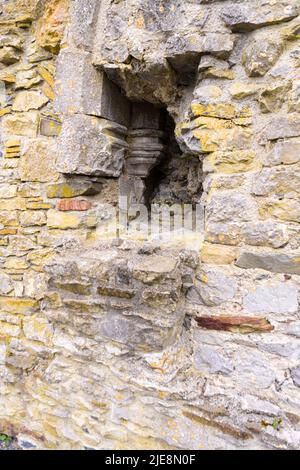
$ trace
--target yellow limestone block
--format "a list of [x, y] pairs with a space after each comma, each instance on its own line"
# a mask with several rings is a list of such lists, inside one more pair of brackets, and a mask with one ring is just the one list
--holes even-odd
[[5, 115], [10, 113], [12, 108], [11, 106], [7, 106], [9, 107], [1, 108], [0, 109], [0, 117], [4, 116]]
[[54, 210], [49, 210], [48, 215], [47, 225], [49, 228], [62, 229], [68, 229], [77, 228], [81, 225], [82, 218], [76, 214], [71, 213], [67, 213]]
[[42, 89], [43, 92], [46, 97], [52, 101], [55, 99], [55, 95], [53, 90], [48, 84], [44, 84], [43, 88]]
[[39, 304], [36, 300], [26, 298], [10, 297], [0, 296], [0, 309], [5, 312], [17, 314], [25, 314], [23, 315], [29, 314], [38, 308]]
[[223, 245], [205, 243], [202, 248], [201, 253], [201, 260], [203, 263], [221, 265], [225, 265], [233, 263], [237, 259], [238, 253], [238, 249], [235, 247]]
[[21, 141], [18, 139], [10, 139], [5, 142], [5, 147], [9, 148], [14, 147], [14, 148], [16, 147], [20, 147]]
[[44, 67], [40, 65], [37, 68], [38, 72], [40, 75], [51, 88], [53, 88], [54, 84], [54, 78], [52, 74]]

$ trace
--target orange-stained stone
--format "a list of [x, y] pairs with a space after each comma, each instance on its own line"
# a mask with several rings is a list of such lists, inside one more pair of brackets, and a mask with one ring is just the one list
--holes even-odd
[[210, 317], [204, 316], [202, 317], [196, 317], [197, 322], [200, 327], [211, 330], [229, 331], [230, 332], [243, 333], [247, 334], [253, 332], [269, 332], [274, 330], [274, 328], [267, 319], [263, 318], [252, 317], [242, 316], [222, 316]]

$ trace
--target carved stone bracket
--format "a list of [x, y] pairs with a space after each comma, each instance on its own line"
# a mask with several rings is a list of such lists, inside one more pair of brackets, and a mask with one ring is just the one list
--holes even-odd
[[152, 129], [138, 129], [136, 130], [131, 130], [128, 137], [129, 153], [126, 162], [126, 170], [128, 175], [132, 176], [136, 176], [144, 179], [148, 177], [151, 171], [160, 161], [163, 156], [165, 147], [163, 143], [164, 135], [163, 131]]
[[159, 164], [163, 157], [165, 150], [165, 134], [163, 130], [163, 115], [161, 110], [147, 103], [132, 104], [131, 124], [131, 128], [128, 133], [128, 150], [125, 162], [124, 174], [120, 179], [120, 196], [127, 198], [128, 208], [132, 204], [144, 204], [146, 201], [147, 185], [146, 181], [150, 174], [152, 169]]

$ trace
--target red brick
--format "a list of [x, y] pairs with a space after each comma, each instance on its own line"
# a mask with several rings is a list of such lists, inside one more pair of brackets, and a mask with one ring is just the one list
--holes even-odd
[[87, 201], [83, 200], [69, 199], [64, 199], [57, 202], [57, 210], [62, 211], [86, 211], [90, 209], [91, 207], [91, 203]]

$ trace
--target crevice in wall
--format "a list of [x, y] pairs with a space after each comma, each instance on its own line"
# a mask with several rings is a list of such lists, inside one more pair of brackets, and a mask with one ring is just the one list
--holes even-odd
[[166, 151], [164, 157], [156, 167], [152, 171], [149, 177], [149, 187], [151, 190], [149, 197], [150, 203], [165, 204], [169, 205], [176, 204], [194, 204], [199, 202], [202, 192], [202, 163], [194, 156], [183, 153], [179, 146], [175, 136], [175, 123], [171, 116], [165, 111]]

